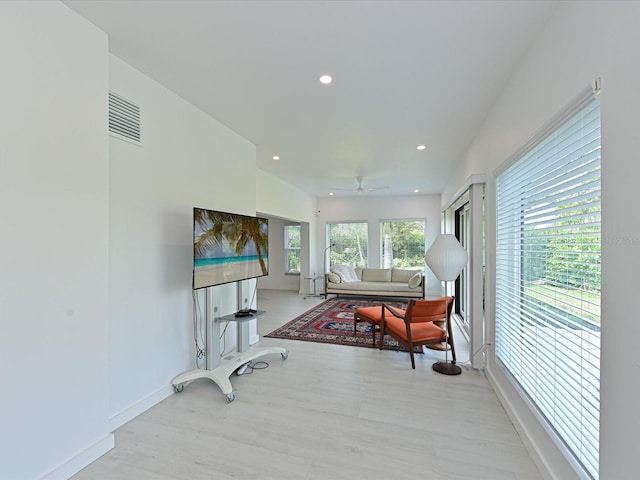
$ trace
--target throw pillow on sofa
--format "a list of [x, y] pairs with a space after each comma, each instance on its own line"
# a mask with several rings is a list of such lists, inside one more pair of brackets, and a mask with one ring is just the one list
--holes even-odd
[[415, 269], [407, 269], [393, 268], [391, 274], [391, 282], [406, 283], [417, 273], [421, 272], [421, 270]]
[[355, 272], [354, 266], [346, 265], [332, 265], [329, 271], [336, 274], [340, 277], [341, 283], [357, 282], [359, 280]]
[[419, 272], [414, 275], [408, 280], [408, 287], [413, 289], [416, 288], [421, 285], [422, 279], [422, 272]]
[[341, 283], [341, 278], [335, 273], [330, 273], [332, 272], [328, 273], [328, 278], [329, 282], [334, 283]]

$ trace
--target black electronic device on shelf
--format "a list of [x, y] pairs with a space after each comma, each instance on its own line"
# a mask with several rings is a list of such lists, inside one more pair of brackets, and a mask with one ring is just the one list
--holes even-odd
[[257, 311], [253, 309], [239, 309], [234, 315], [236, 318], [253, 316]]

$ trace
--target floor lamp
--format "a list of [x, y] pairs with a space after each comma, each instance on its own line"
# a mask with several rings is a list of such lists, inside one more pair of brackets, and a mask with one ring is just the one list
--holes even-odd
[[[454, 282], [468, 262], [468, 254], [453, 234], [440, 234], [433, 243], [426, 253], [425, 258], [425, 262], [439, 281], [445, 282], [445, 296], [447, 296], [447, 282]], [[458, 375], [462, 372], [461, 368], [454, 363], [448, 361], [448, 348], [445, 351], [446, 358], [445, 362], [438, 361], [432, 365], [433, 370], [439, 373], [449, 375]], [[445, 323], [445, 333], [448, 343], [449, 325]], [[447, 309], [446, 313], [445, 322], [449, 321], [449, 313]]]
[[326, 273], [328, 271], [330, 271], [330, 266], [329, 264], [329, 269], [327, 269], [327, 253], [330, 249], [336, 245], [335, 243], [331, 243], [328, 247], [325, 248], [324, 253], [324, 257], [323, 259], [324, 263], [323, 268], [324, 266], [324, 273]]
[[[325, 300], [327, 296], [326, 289], [326, 275], [330, 270], [330, 266], [329, 264], [329, 268], [327, 268], [327, 253], [330, 249], [336, 245], [335, 243], [330, 243], [328, 247], [326, 247], [324, 251], [323, 262], [323, 277], [325, 278], [324, 282], [325, 286], [324, 292], [325, 298]], [[330, 264], [330, 259], [329, 258], [329, 262]]]

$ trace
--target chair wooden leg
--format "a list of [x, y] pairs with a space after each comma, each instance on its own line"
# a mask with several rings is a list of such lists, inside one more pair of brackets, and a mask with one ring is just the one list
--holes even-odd
[[372, 338], [372, 345], [375, 349], [376, 345], [376, 332], [377, 324], [373, 321], [369, 321], [368, 319], [359, 317], [358, 315], [354, 313], [353, 330], [354, 337], [357, 333], [357, 324], [364, 321], [368, 322], [371, 326]]
[[411, 361], [412, 369], [415, 369], [415, 363], [414, 354], [413, 349], [414, 351], [413, 345], [408, 345], [408, 348], [410, 356]]

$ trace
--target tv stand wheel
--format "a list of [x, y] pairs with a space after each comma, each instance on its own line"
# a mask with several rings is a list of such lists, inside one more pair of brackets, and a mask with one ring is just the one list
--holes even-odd
[[178, 385], [174, 385], [174, 389], [175, 393], [181, 393], [184, 389], [184, 384], [180, 384]]
[[233, 393], [226, 394], [227, 403], [230, 403], [234, 401], [236, 397], [236, 396], [235, 392], [231, 392]]
[[281, 353], [281, 356], [283, 360], [286, 360], [288, 357], [288, 351], [283, 352], [285, 353]]

